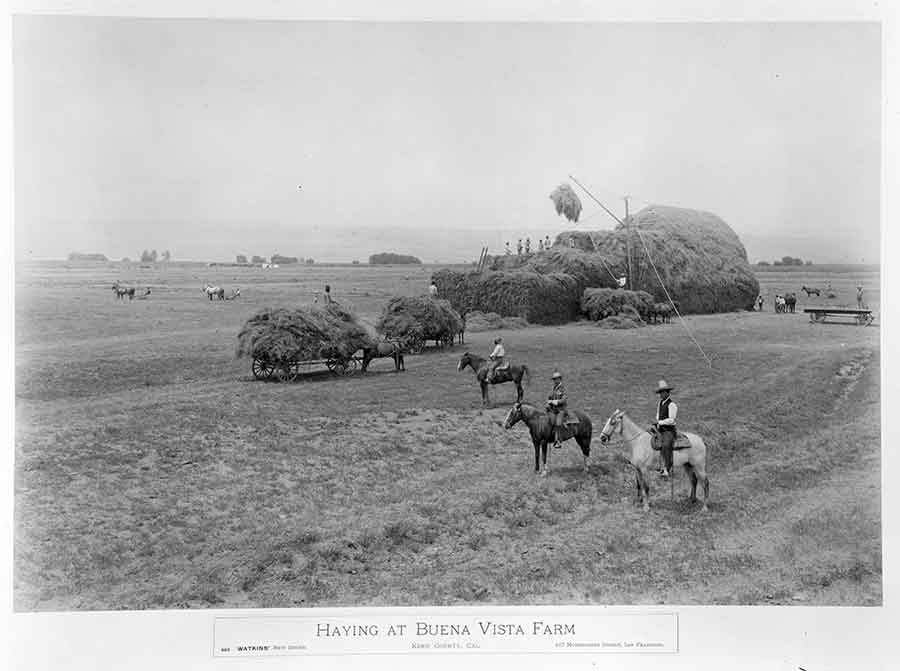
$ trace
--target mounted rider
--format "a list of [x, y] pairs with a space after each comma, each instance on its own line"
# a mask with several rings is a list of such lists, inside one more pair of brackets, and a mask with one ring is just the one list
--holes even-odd
[[673, 448], [677, 433], [676, 426], [677, 406], [670, 396], [672, 389], [665, 380], [659, 380], [656, 392], [660, 398], [657, 406], [656, 419], [652, 427], [658, 432], [660, 440], [660, 448], [663, 461], [663, 468], [661, 473], [664, 477], [668, 477], [672, 469], [673, 463]]
[[502, 338], [498, 336], [494, 341], [495, 346], [489, 357], [490, 362], [488, 372], [485, 380], [490, 383], [494, 380], [496, 370], [505, 363], [505, 350], [503, 345]]
[[567, 397], [565, 388], [562, 379], [562, 375], [559, 371], [555, 371], [552, 375], [553, 387], [548, 397], [547, 406], [548, 413], [550, 413], [554, 427], [554, 448], [557, 449], [561, 447], [560, 432], [561, 428], [565, 426], [568, 415], [566, 408], [567, 406]]

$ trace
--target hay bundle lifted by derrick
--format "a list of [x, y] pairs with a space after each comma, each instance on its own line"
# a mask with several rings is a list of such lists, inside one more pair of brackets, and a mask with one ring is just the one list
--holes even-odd
[[361, 349], [374, 346], [374, 340], [353, 315], [337, 305], [331, 304], [324, 306], [305, 306], [297, 309], [279, 308], [264, 308], [249, 318], [238, 334], [237, 357], [245, 356], [274, 363], [281, 363], [320, 360], [333, 360], [346, 361]]
[[619, 289], [599, 288], [590, 288], [584, 291], [581, 302], [581, 309], [591, 320], [596, 321], [623, 315], [629, 318], [648, 321], [655, 310], [655, 303], [652, 295], [644, 291], [631, 291]]
[[418, 297], [395, 297], [390, 299], [386, 305], [376, 324], [376, 330], [385, 337], [399, 342], [401, 347], [414, 351], [420, 349], [427, 340], [435, 340], [451, 345], [456, 335], [462, 331], [462, 320], [458, 312], [453, 309], [449, 301], [425, 296]]
[[582, 205], [580, 200], [575, 192], [569, 184], [563, 183], [554, 189], [549, 197], [554, 203], [557, 214], [562, 214], [570, 221], [577, 222], [582, 210]]
[[577, 277], [564, 273], [551, 273], [543, 274], [530, 271], [495, 271], [463, 273], [445, 269], [434, 273], [434, 280], [442, 295], [447, 297], [455, 309], [464, 314], [471, 311], [494, 312], [505, 317], [520, 317], [531, 323], [554, 324], [574, 320], [579, 312], [579, 302], [584, 285]]

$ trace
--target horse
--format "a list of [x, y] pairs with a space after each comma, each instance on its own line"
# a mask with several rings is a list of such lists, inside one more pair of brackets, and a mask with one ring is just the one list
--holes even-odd
[[792, 291], [784, 296], [785, 305], [785, 309], [787, 312], [794, 313], [795, 311], [796, 300], [797, 302], [796, 296]]
[[654, 304], [651, 313], [654, 323], [658, 321], [669, 324], [673, 310], [669, 303], [660, 302]]
[[[623, 411], [616, 409], [607, 421], [600, 435], [601, 444], [607, 444], [614, 433], [618, 433], [626, 444], [631, 446], [632, 452], [629, 461], [636, 470], [636, 489], [644, 510], [649, 510], [649, 473], [656, 459], [651, 443], [652, 435], [641, 428]], [[691, 480], [690, 502], [697, 502], [696, 490], [698, 482], [702, 480], [704, 491], [703, 511], [708, 511], [709, 481], [706, 471], [707, 450], [703, 439], [695, 434], [684, 433], [690, 443], [690, 448], [676, 449], [673, 453], [673, 466], [682, 465]]]
[[377, 343], [371, 347], [363, 349], [362, 371], [365, 372], [373, 359], [378, 358], [384, 358], [391, 357], [394, 361], [395, 367], [395, 371], [405, 371], [405, 363], [402, 349], [397, 342], [383, 341]]
[[135, 290], [133, 287], [125, 287], [121, 285], [118, 282], [112, 286], [112, 290], [116, 295], [116, 299], [123, 299], [126, 295], [130, 300], [134, 300]]
[[224, 288], [216, 286], [206, 285], [203, 290], [207, 294], [210, 301], [212, 301], [214, 297], [218, 298], [220, 300], [225, 300], [225, 292]]
[[465, 352], [458, 362], [457, 370], [462, 372], [468, 365], [472, 368], [481, 387], [482, 395], [482, 407], [488, 407], [489, 401], [488, 384], [494, 385], [509, 382], [514, 382], [517, 390], [517, 402], [521, 403], [524, 395], [523, 381], [527, 382], [529, 374], [527, 366], [523, 365], [509, 365], [496, 370], [490, 382], [487, 381], [488, 365], [488, 359]]
[[[508, 430], [514, 426], [517, 422], [522, 421], [528, 426], [534, 447], [535, 463], [535, 473], [539, 473], [542, 477], [547, 475], [549, 468], [547, 463], [548, 453], [548, 444], [555, 440], [553, 415], [528, 404], [516, 402], [507, 415], [504, 424], [504, 429]], [[567, 424], [559, 430], [561, 443], [573, 437], [581, 449], [583, 457], [583, 471], [588, 473], [588, 459], [590, 455], [590, 446], [592, 434], [592, 423], [588, 416], [579, 411], [569, 411], [569, 416], [578, 419], [578, 424]], [[541, 459], [544, 464], [541, 470]]]
[[808, 299], [810, 295], [815, 294], [817, 297], [820, 296], [820, 290], [817, 288], [810, 288], [802, 285], [801, 290], [806, 292], [807, 296]]

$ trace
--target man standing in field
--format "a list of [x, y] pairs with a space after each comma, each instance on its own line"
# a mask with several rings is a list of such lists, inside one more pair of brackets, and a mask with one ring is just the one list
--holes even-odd
[[670, 396], [671, 388], [665, 380], [660, 380], [656, 391], [660, 399], [658, 403], [654, 427], [659, 431], [660, 439], [660, 447], [663, 464], [662, 477], [669, 477], [673, 464], [673, 448], [676, 435], [676, 424], [677, 406]]
[[504, 349], [501, 336], [494, 339], [495, 346], [489, 357], [490, 365], [486, 379], [488, 383], [492, 382], [494, 378], [496, 369], [504, 363], [505, 357], [505, 349]]
[[863, 288], [862, 284], [857, 284], [857, 301], [858, 309], [865, 309], [863, 298]]

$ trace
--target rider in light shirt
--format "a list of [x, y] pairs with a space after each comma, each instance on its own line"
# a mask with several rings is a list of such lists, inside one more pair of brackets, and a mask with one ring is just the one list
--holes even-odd
[[504, 349], [501, 337], [498, 337], [494, 340], [495, 346], [489, 357], [491, 364], [487, 377], [488, 382], [492, 381], [494, 377], [495, 371], [499, 366], [503, 364], [505, 356], [505, 349]]

